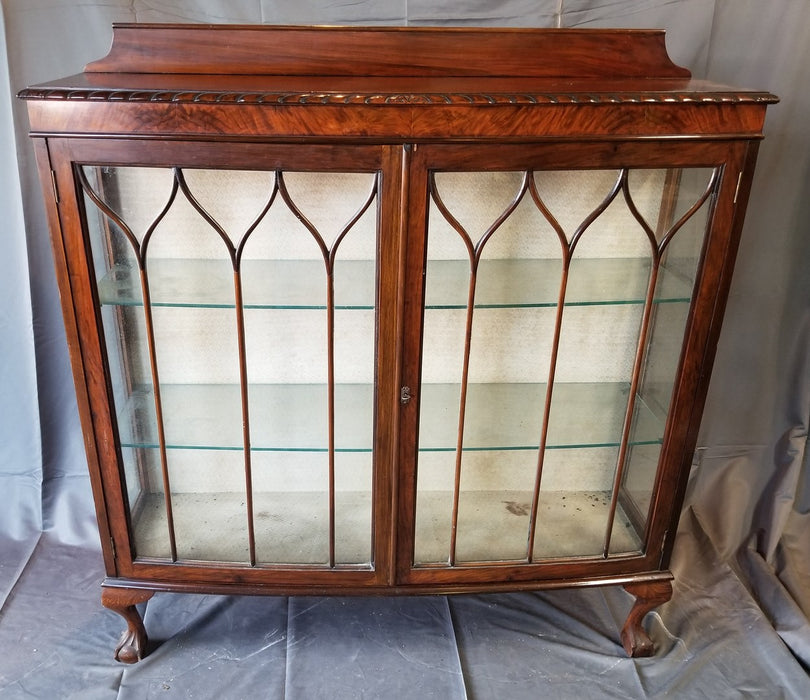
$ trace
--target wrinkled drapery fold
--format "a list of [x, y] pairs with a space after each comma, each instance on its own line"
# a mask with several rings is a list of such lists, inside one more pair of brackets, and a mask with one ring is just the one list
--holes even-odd
[[[803, 87], [810, 82], [810, 14], [800, 0], [775, 0], [766, 6], [756, 0], [504, 0], [482, 3], [424, 0], [392, 0], [339, 3], [311, 0], [285, 4], [276, 0], [114, 0], [90, 4], [67, 0], [1, 0], [0, 81], [6, 96], [0, 105], [0, 209], [2, 213], [0, 275], [0, 640], [14, 628], [16, 616], [27, 605], [21, 587], [30, 588], [34, 601], [62, 583], [42, 573], [43, 565], [63, 567], [82, 581], [101, 577], [93, 512], [39, 186], [26, 133], [25, 107], [11, 96], [25, 85], [80, 71], [84, 63], [107, 53], [112, 21], [175, 22], [430, 24], [667, 28], [670, 56], [699, 77], [770, 90], [783, 99], [769, 114], [690, 487], [684, 523], [693, 536], [679, 539], [675, 562], [681, 594], [660, 612], [660, 641], [674, 634], [666, 659], [682, 658], [690, 644], [706, 645], [710, 658], [703, 670], [718, 684], [718, 667], [748, 662], [748, 656], [724, 657], [711, 646], [725, 641], [698, 630], [701, 605], [683, 607], [692, 595], [709, 607], [713, 596], [744, 596], [741, 580], [752, 597], [743, 604], [747, 617], [731, 616], [725, 639], [735, 638], [735, 626], [753, 621], [765, 649], [777, 649], [774, 630], [805, 668], [810, 662], [810, 483], [807, 438], [810, 415], [810, 257], [810, 185], [810, 93]], [[503, 638], [490, 635], [506, 619], [520, 619], [521, 596], [487, 605], [486, 598], [452, 601], [447, 606], [461, 651], [455, 668], [448, 655], [434, 686], [486, 660], [487, 646], [522, 637], [521, 622]], [[160, 629], [176, 649], [182, 614], [194, 619], [195, 643], [220, 648], [215, 634], [206, 630], [210, 604], [218, 616], [277, 610], [254, 603], [174, 603], [158, 597], [150, 605], [150, 625], [159, 625], [160, 609], [170, 618]], [[638, 674], [624, 676], [633, 697], [684, 690], [665, 667], [639, 666]], [[117, 633], [119, 622], [99, 609], [91, 612], [68, 620], [82, 629], [57, 634], [88, 634], [88, 623]], [[164, 684], [144, 669], [125, 673], [120, 697]], [[488, 680], [476, 675], [476, 698], [503, 690], [505, 668], [495, 665]], [[538, 598], [553, 611], [527, 613], [532, 624], [572, 600], [550, 595]], [[786, 664], [776, 671], [784, 673], [782, 696], [789, 698], [799, 681]], [[619, 653], [600, 651], [576, 636], [564, 638], [581, 654]], [[690, 589], [700, 568], [720, 568], [722, 575]], [[408, 618], [407, 605], [394, 603], [391, 609]], [[280, 643], [268, 630], [267, 649]], [[0, 672], [0, 698], [9, 679]], [[535, 681], [546, 671], [530, 667]], [[234, 656], [213, 656], [223, 665]], [[571, 664], [560, 655], [549, 663]], [[64, 555], [78, 546], [82, 556]], [[442, 621], [435, 641], [441, 649]], [[626, 603], [619, 592], [614, 608]]]

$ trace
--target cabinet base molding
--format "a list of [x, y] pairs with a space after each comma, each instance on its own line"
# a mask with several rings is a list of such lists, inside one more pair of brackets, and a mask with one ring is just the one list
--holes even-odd
[[[595, 580], [570, 580], [538, 582], [534, 585], [491, 584], [461, 588], [455, 587], [431, 587], [407, 586], [351, 589], [306, 589], [299, 591], [286, 591], [291, 595], [314, 596], [339, 594], [352, 596], [359, 595], [373, 596], [386, 595], [458, 595], [494, 592], [515, 592], [528, 590], [554, 590], [564, 588], [582, 588], [596, 586], [620, 585], [636, 599], [622, 629], [620, 639], [629, 657], [647, 657], [655, 654], [655, 646], [642, 624], [647, 613], [671, 599], [672, 593], [672, 573], [665, 571], [652, 574], [653, 578], [630, 581], [625, 577]], [[230, 584], [181, 584], [166, 582], [152, 582], [113, 578], [105, 580], [102, 590], [102, 605], [126, 619], [127, 625], [116, 645], [114, 658], [122, 663], [135, 664], [147, 655], [148, 638], [142, 617], [136, 606], [151, 599], [156, 592], [179, 593], [204, 593], [224, 595], [286, 595], [283, 592], [258, 586], [242, 586]]]

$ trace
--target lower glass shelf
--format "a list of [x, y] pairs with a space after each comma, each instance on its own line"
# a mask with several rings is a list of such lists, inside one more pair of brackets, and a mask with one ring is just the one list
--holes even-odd
[[[254, 492], [253, 504], [257, 564], [296, 564], [328, 566], [329, 548], [328, 518], [329, 506], [326, 492], [281, 491], [275, 492]], [[182, 560], [230, 562], [244, 564], [249, 561], [249, 547], [245, 493], [224, 492], [172, 493], [171, 500], [178, 558]], [[364, 492], [337, 492], [335, 497], [336, 564], [371, 566], [371, 493]], [[163, 559], [169, 559], [168, 523], [163, 493], [144, 494], [133, 525], [135, 556]]]
[[[526, 559], [532, 493], [527, 491], [464, 491], [460, 494], [456, 552], [456, 562], [521, 561]], [[541, 491], [540, 496], [533, 560], [601, 556], [611, 495], [609, 491]], [[452, 500], [451, 492], [420, 492], [418, 496], [416, 527], [415, 562], [423, 564], [444, 563], [448, 557], [451, 533], [447, 506]], [[632, 553], [641, 551], [641, 540], [619, 505], [617, 510], [611, 543], [611, 553]]]
[[[327, 497], [325, 492], [255, 492], [254, 496], [254, 522], [258, 564], [300, 564], [325, 566], [328, 558]], [[243, 492], [173, 493], [171, 498], [178, 556], [182, 560], [244, 563], [248, 562], [247, 510]], [[531, 494], [527, 492], [499, 491], [462, 492], [457, 545], [457, 563], [525, 561]], [[610, 497], [609, 492], [555, 491], [541, 493], [534, 557], [534, 561], [601, 556]], [[371, 564], [371, 494], [367, 492], [336, 492], [336, 563], [350, 565]], [[445, 516], [447, 504], [453, 495], [447, 492], [419, 493], [415, 546], [415, 565], [439, 565], [447, 561], [450, 532]], [[144, 495], [133, 524], [136, 556], [169, 560], [168, 525], [163, 494], [153, 493]], [[613, 531], [611, 553], [622, 554], [641, 552], [641, 540], [619, 506]]]
[[[251, 449], [259, 451], [282, 451], [328, 452], [327, 386], [316, 384], [266, 384], [249, 386]], [[540, 441], [546, 389], [545, 383], [503, 384], [469, 384], [466, 407], [464, 450], [537, 450]], [[208, 384], [204, 385], [165, 385], [160, 389], [167, 449], [243, 450], [241, 390], [237, 384]], [[619, 442], [630, 389], [626, 383], [556, 383], [546, 447], [552, 449], [616, 446]], [[370, 452], [373, 447], [373, 387], [368, 384], [336, 384], [335, 389], [335, 448], [337, 452]], [[423, 451], [454, 451], [456, 447], [460, 393], [459, 384], [424, 384], [420, 393], [421, 422], [419, 448]], [[119, 412], [119, 428], [123, 447], [159, 448], [154, 397], [151, 387], [138, 387]], [[636, 403], [636, 415], [631, 444], [655, 444], [661, 441], [665, 422], [640, 399]]]

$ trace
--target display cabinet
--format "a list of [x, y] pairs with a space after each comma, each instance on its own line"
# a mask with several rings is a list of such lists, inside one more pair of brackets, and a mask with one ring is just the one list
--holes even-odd
[[628, 653], [647, 656], [654, 650], [641, 619], [672, 594], [668, 566], [764, 119], [772, 95], [699, 82], [669, 60], [659, 31], [117, 25], [110, 53], [77, 76], [24, 90], [49, 220], [106, 569], [101, 601], [128, 621], [115, 657], [130, 663], [143, 656], [146, 634], [136, 606], [157, 591], [295, 595], [463, 593], [619, 584], [636, 598], [620, 636]]

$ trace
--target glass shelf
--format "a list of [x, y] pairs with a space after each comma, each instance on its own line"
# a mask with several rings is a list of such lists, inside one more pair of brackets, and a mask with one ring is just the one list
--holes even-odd
[[[561, 259], [492, 259], [481, 261], [477, 275], [475, 308], [531, 307], [555, 307], [558, 301], [562, 268]], [[565, 306], [577, 306], [619, 304], [643, 304], [647, 293], [650, 263], [647, 258], [574, 258], [569, 272], [565, 302]], [[430, 260], [427, 267], [428, 278], [426, 308], [465, 309], [467, 301], [469, 265], [466, 261], [444, 260]], [[692, 283], [682, 277], [664, 273], [660, 275], [660, 282], [654, 301], [658, 303], [690, 301]]]
[[[532, 496], [530, 491], [499, 490], [495, 491], [463, 491], [459, 515], [456, 557], [458, 562], [525, 562]], [[538, 532], [533, 553], [534, 560], [548, 560], [571, 557], [601, 557], [611, 493], [607, 491], [584, 491], [574, 490], [554, 491], [540, 490], [538, 506]], [[415, 551], [415, 566], [447, 563], [449, 553], [448, 504], [452, 503], [453, 493], [445, 491], [420, 493], [420, 510], [417, 520]], [[611, 553], [635, 553], [641, 551], [642, 543], [619, 504], [611, 544]]]
[[[325, 268], [321, 260], [244, 260], [242, 264], [243, 299], [246, 308], [286, 309], [322, 309], [326, 307]], [[562, 262], [554, 259], [496, 259], [482, 261], [477, 273], [476, 308], [552, 307], [557, 305]], [[234, 308], [234, 289], [229, 264], [221, 260], [193, 259], [156, 259], [149, 262], [148, 269], [152, 305], [158, 306]], [[617, 258], [597, 259], [583, 258], [574, 260], [569, 276], [565, 305], [643, 304], [648, 284], [649, 262], [646, 258]], [[457, 260], [430, 260], [428, 264], [427, 309], [466, 309], [469, 263]], [[335, 304], [337, 309], [374, 309], [376, 264], [368, 260], [345, 260], [335, 262]], [[99, 282], [99, 296], [103, 304], [134, 306], [142, 304], [138, 270], [117, 264]], [[656, 303], [689, 302], [692, 283], [676, 273], [662, 273], [655, 299]]]
[[[464, 451], [536, 450], [539, 446], [547, 385], [524, 383], [489, 383], [468, 385], [464, 432]], [[619, 445], [630, 386], [623, 383], [555, 383], [546, 449], [613, 447]], [[456, 442], [460, 388], [458, 384], [431, 384], [423, 386], [419, 444], [421, 451], [455, 451]], [[664, 424], [640, 399], [636, 402], [637, 418], [632, 444], [655, 444], [661, 442]]]
[[[186, 493], [172, 495], [173, 514], [181, 558], [189, 560], [248, 562], [245, 503], [243, 493], [211, 492], [202, 494]], [[254, 492], [257, 558], [260, 563], [287, 562], [322, 564], [327, 560], [327, 542], [318, 530], [313, 532], [312, 514], [323, 510], [325, 495], [321, 492], [283, 492]], [[458, 561], [521, 561], [525, 556], [529, 513], [515, 510], [514, 504], [528, 505], [533, 497], [530, 492], [500, 491], [481, 491], [464, 494], [465, 503], [459, 527], [464, 536], [458, 541]], [[536, 560], [601, 556], [610, 492], [562, 491], [540, 493], [538, 526], [542, 535], [536, 539], [533, 555]], [[369, 563], [369, 530], [371, 499], [369, 492], [338, 492], [337, 497], [341, 505], [339, 527], [339, 561], [347, 563]], [[448, 541], [445, 513], [453, 494], [449, 492], [423, 493], [422, 511], [416, 533], [417, 566], [447, 561]], [[162, 494], [148, 494], [135, 529], [135, 546], [138, 556], [168, 558], [166, 510]], [[611, 549], [612, 553], [633, 553], [641, 551], [642, 542], [618, 505]]]
[[[250, 386], [250, 422], [252, 450], [259, 451], [327, 452], [326, 386], [314, 384], [275, 384]], [[472, 384], [468, 387], [464, 451], [515, 450], [537, 450], [539, 443], [546, 384], [497, 384]], [[164, 385], [161, 392], [167, 447], [173, 449], [242, 450], [241, 402], [239, 385], [203, 385]], [[625, 383], [557, 383], [555, 391], [546, 449], [605, 447], [618, 446], [629, 389]], [[366, 384], [337, 384], [335, 391], [335, 448], [337, 452], [371, 452], [373, 444], [373, 387]], [[427, 384], [422, 387], [420, 451], [455, 451], [460, 390], [459, 384]], [[132, 393], [118, 421], [124, 447], [158, 447], [153, 393], [144, 387]], [[662, 440], [663, 422], [639, 399], [632, 444], [657, 444]]]
[[[289, 309], [326, 309], [326, 287], [325, 266], [322, 260], [243, 260], [241, 266], [244, 308]], [[217, 308], [234, 308], [234, 283], [229, 261], [201, 259], [155, 259], [148, 262], [151, 301], [154, 306]], [[337, 309], [374, 309], [375, 289], [375, 262], [370, 260], [351, 260], [335, 262], [335, 305]], [[138, 269], [124, 265], [115, 265], [98, 283], [101, 304], [129, 306], [140, 306], [142, 301]]]
[[[252, 449], [262, 451], [328, 452], [327, 389], [326, 384], [252, 384], [249, 388], [249, 411]], [[239, 384], [165, 384], [160, 387], [167, 449], [239, 450], [243, 449], [241, 394]], [[338, 452], [371, 452], [373, 443], [373, 387], [368, 384], [338, 384], [335, 388], [335, 445]], [[130, 395], [119, 421], [122, 444], [126, 447], [158, 447], [154, 398], [152, 387], [140, 387]]]

